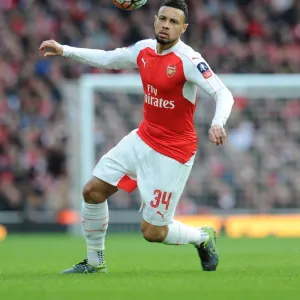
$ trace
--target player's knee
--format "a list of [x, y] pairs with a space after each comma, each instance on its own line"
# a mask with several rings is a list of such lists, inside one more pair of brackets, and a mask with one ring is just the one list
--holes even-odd
[[150, 224], [149, 226], [142, 226], [142, 230], [143, 236], [146, 241], [151, 242], [162, 243], [165, 239], [167, 232], [167, 230], [164, 225], [163, 227], [160, 226], [155, 226]]
[[85, 202], [91, 204], [96, 204], [104, 202], [106, 198], [102, 195], [101, 189], [98, 188], [93, 182], [93, 180], [89, 180], [85, 185], [82, 192], [83, 196]]
[[90, 182], [86, 183], [83, 189], [82, 194], [85, 202], [88, 203], [92, 204], [94, 203], [93, 198], [93, 190], [92, 183], [89, 181]]
[[95, 204], [102, 203], [107, 200], [110, 196], [118, 191], [118, 188], [107, 183], [99, 179], [94, 177], [85, 184], [87, 185], [84, 186], [82, 194], [85, 202], [91, 204]]

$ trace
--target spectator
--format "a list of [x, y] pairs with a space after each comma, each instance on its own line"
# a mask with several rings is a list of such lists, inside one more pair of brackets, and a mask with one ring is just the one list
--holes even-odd
[[[107, 49], [128, 45], [153, 34], [153, 17], [161, 1], [151, 0], [147, 5], [147, 10], [143, 8], [133, 12], [124, 12], [105, 0], [76, 0], [52, 1], [2, 0], [0, 7], [0, 209], [33, 211], [49, 209], [58, 212], [70, 205], [67, 200], [68, 178], [66, 172], [66, 144], [68, 135], [59, 85], [62, 79], [76, 79], [83, 73], [97, 73], [110, 72], [78, 64], [66, 59], [43, 59], [37, 50], [42, 40], [52, 38], [62, 43], [74, 46]], [[299, 207], [300, 192], [298, 175], [300, 156], [299, 146], [300, 138], [300, 99], [267, 99], [251, 100], [238, 98], [229, 125], [229, 138], [225, 147], [216, 149], [208, 143], [206, 135], [210, 120], [207, 116], [212, 115], [213, 102], [203, 99], [202, 109], [197, 111], [195, 118], [200, 143], [194, 168], [179, 209], [183, 213], [195, 213], [211, 207], [225, 208], [254, 208], [260, 211], [267, 211], [275, 207]], [[193, 30], [189, 28], [184, 38], [191, 46], [200, 51], [217, 73], [298, 73], [300, 69], [300, 2], [291, 0], [187, 0], [190, 8], [189, 23], [193, 24]], [[109, 100], [103, 94], [97, 93], [97, 116], [96, 135], [98, 156], [104, 153], [118, 142], [124, 135], [137, 126], [141, 118], [142, 102], [136, 95], [112, 94]], [[116, 208], [139, 207], [139, 195], [120, 195], [112, 196], [111, 205]]]

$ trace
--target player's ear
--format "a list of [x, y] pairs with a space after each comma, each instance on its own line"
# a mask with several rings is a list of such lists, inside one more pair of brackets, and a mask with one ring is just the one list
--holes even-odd
[[190, 24], [184, 24], [183, 28], [182, 29], [182, 34], [186, 31], [189, 25]]

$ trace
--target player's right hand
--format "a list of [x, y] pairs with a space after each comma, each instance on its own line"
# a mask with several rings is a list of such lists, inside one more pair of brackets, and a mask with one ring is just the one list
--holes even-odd
[[44, 57], [51, 56], [61, 56], [63, 53], [63, 46], [55, 41], [53, 40], [47, 40], [42, 42], [39, 49], [41, 52], [45, 50]]

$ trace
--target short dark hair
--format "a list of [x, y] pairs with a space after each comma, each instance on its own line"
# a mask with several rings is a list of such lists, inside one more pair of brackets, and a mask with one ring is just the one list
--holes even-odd
[[188, 9], [187, 5], [184, 0], [166, 0], [161, 4], [160, 8], [164, 6], [175, 8], [183, 11], [185, 18], [185, 22], [187, 22], [188, 18]]

